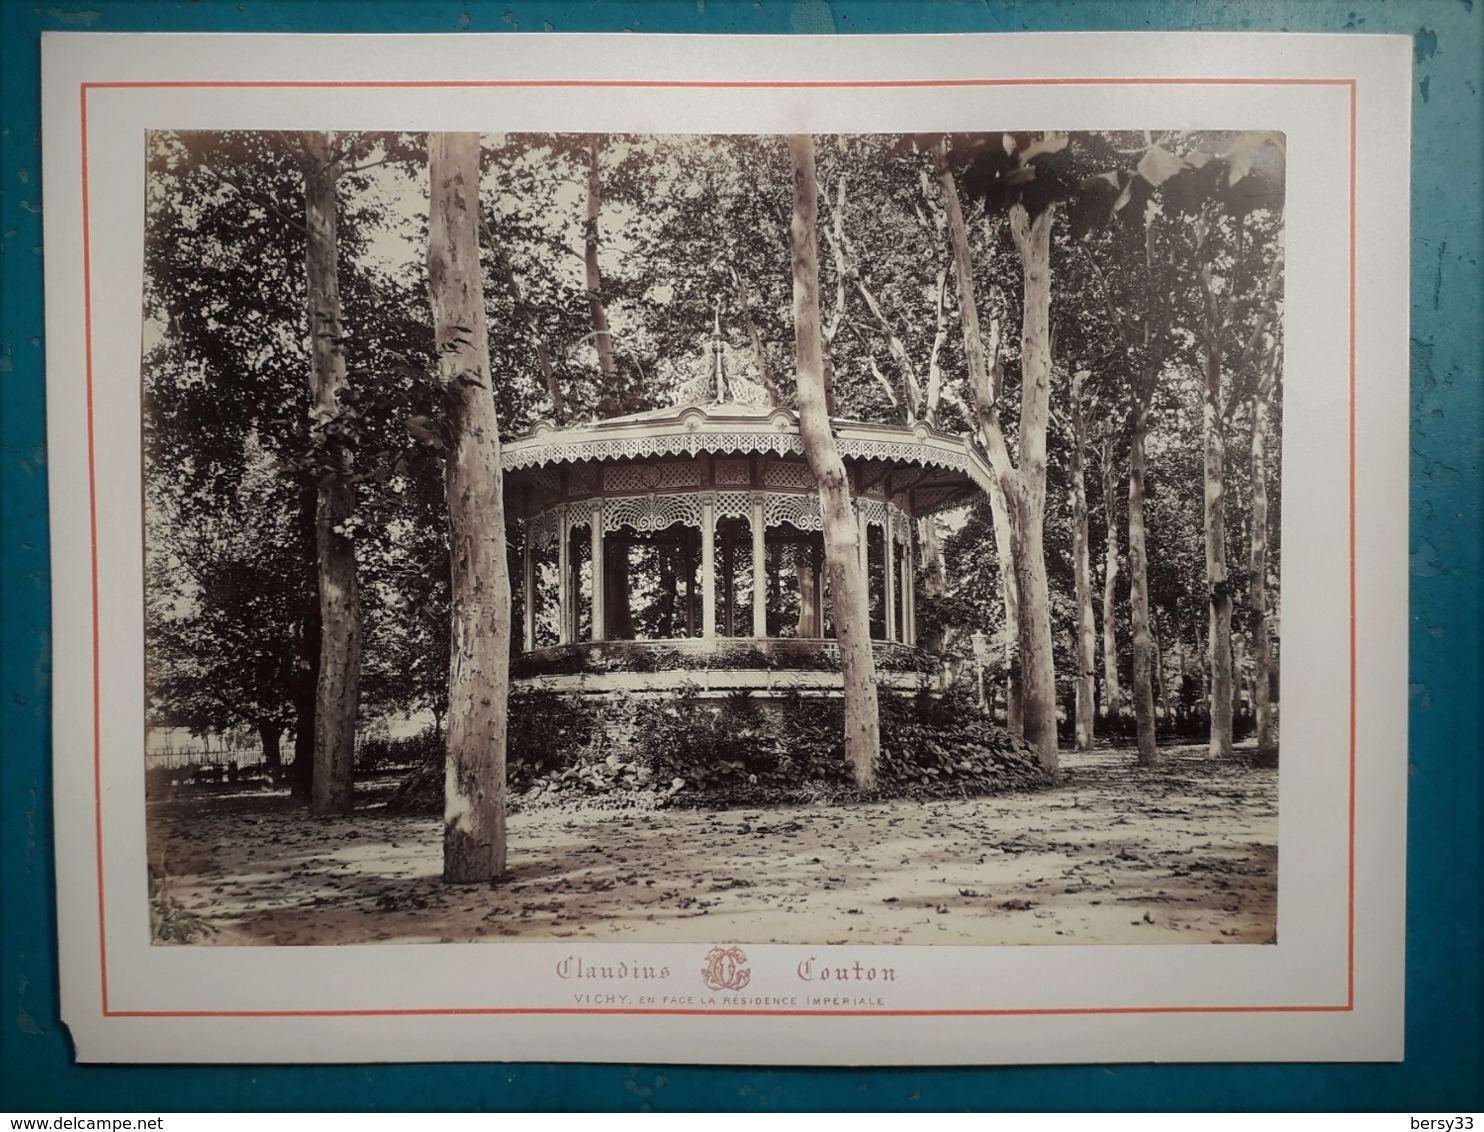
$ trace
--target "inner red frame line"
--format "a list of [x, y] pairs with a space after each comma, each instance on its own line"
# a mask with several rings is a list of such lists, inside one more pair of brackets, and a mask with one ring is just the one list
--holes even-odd
[[1282, 86], [1322, 86], [1353, 85], [1354, 80], [1311, 78], [1256, 78], [1252, 77], [1184, 78], [1066, 78], [992, 78], [909, 80], [831, 80], [797, 81], [531, 79], [491, 80], [205, 80], [92, 82], [83, 84], [84, 89], [407, 89], [427, 88], [480, 89], [558, 88], [597, 89], [874, 89], [1042, 86], [1162, 86], [1185, 85]]
[[106, 928], [104, 886], [101, 784], [101, 654], [99, 636], [100, 612], [98, 576], [97, 497], [94, 432], [93, 375], [93, 345], [91, 307], [91, 261], [87, 135], [87, 85], [83, 84], [80, 95], [81, 131], [82, 137], [81, 168], [84, 302], [89, 508], [91, 608], [92, 626], [93, 753], [96, 855], [97, 867], [101, 998], [104, 1016], [109, 1014]]
[[1349, 550], [1350, 682], [1349, 722], [1350, 742], [1348, 892], [1348, 946], [1347, 1007], [1353, 1010], [1355, 991], [1355, 904], [1356, 890], [1355, 867], [1357, 689], [1356, 488], [1356, 303], [1357, 256], [1356, 251], [1357, 209], [1357, 156], [1358, 134], [1357, 83], [1349, 80], [1350, 125], [1349, 145], [1350, 175], [1349, 208], [1349, 319], [1348, 333], [1349, 375], [1348, 405], [1349, 417], [1349, 497]]
[[[742, 81], [599, 80], [239, 81], [125, 81], [80, 83], [82, 224], [92, 632], [94, 824], [98, 895], [101, 1013], [104, 1017], [157, 1018], [389, 1017], [495, 1015], [597, 1015], [929, 1017], [966, 1017], [1349, 1012], [1354, 1010], [1355, 964], [1356, 662], [1356, 376], [1357, 80], [1313, 78], [1001, 78], [920, 80]], [[490, 1008], [401, 1008], [354, 1010], [210, 1011], [113, 1010], [109, 1005], [102, 823], [101, 748], [101, 669], [92, 322], [88, 160], [88, 95], [91, 90], [186, 89], [588, 88], [619, 89], [879, 89], [1034, 86], [1339, 86], [1349, 88], [1349, 151], [1348, 499], [1349, 607], [1349, 712], [1347, 996], [1343, 1005], [1202, 1006], [941, 1010], [720, 1010], [615, 1008], [602, 1010], [534, 1007]]]

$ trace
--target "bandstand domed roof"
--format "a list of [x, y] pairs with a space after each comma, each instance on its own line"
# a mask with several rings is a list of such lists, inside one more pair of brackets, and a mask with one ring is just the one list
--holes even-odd
[[[526, 434], [506, 443], [501, 454], [509, 485], [551, 484], [550, 476], [541, 474], [587, 465], [756, 454], [766, 460], [796, 462], [802, 460], [804, 450], [795, 411], [756, 404], [713, 403], [682, 405], [564, 427], [540, 421]], [[966, 437], [940, 432], [921, 422], [911, 426], [833, 419], [832, 430], [847, 468], [873, 467], [879, 475], [907, 472], [911, 475], [893, 475], [896, 488], [913, 492], [911, 512], [919, 515], [961, 504], [977, 490], [988, 491], [992, 474], [984, 458]]]
[[[701, 489], [720, 484], [757, 488], [813, 486], [806, 468], [799, 479], [804, 450], [796, 411], [770, 405], [764, 387], [728, 372], [718, 330], [712, 340], [710, 360], [696, 377], [682, 385], [676, 405], [617, 417], [562, 426], [544, 420], [503, 446], [502, 458], [507, 486], [507, 507], [516, 518], [540, 509], [557, 498], [601, 493], [613, 474], [598, 467], [646, 465], [656, 488], [668, 483]], [[915, 516], [958, 506], [979, 490], [988, 491], [992, 475], [985, 459], [967, 436], [947, 434], [920, 422], [909, 426], [833, 418], [830, 425], [856, 491], [890, 499]], [[724, 479], [714, 461], [716, 457], [746, 457], [750, 470], [746, 478]], [[675, 464], [710, 464], [704, 475], [683, 475]]]

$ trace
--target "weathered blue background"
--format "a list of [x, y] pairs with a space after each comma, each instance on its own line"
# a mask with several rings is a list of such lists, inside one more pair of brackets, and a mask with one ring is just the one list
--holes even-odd
[[[1315, 0], [1137, 0], [946, 3], [682, 0], [623, 3], [245, 2], [51, 4], [0, 0], [0, 452], [3, 528], [3, 755], [0, 759], [3, 949], [0, 953], [0, 1110], [583, 1109], [729, 1110], [842, 1109], [1399, 1109], [1433, 1113], [1484, 1107], [1481, 1089], [1481, 717], [1481, 308], [1481, 61], [1484, 57], [1484, 0]], [[1392, 32], [1414, 37], [1416, 62], [1412, 164], [1412, 586], [1407, 1061], [1385, 1066], [1140, 1066], [931, 1070], [839, 1070], [535, 1065], [183, 1068], [76, 1067], [58, 1016], [49, 762], [49, 611], [42, 343], [38, 38], [47, 29], [114, 31], [448, 32], [597, 31], [844, 34], [919, 32], [1163, 29]], [[1398, 176], [1409, 156], [1397, 146]]]

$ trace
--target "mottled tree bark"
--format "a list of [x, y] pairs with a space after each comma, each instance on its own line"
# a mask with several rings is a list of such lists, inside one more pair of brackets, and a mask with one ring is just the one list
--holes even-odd
[[1139, 746], [1138, 763], [1143, 766], [1155, 766], [1157, 761], [1152, 675], [1152, 636], [1150, 622], [1146, 539], [1144, 522], [1146, 411], [1140, 406], [1135, 408], [1130, 447], [1129, 495], [1129, 527], [1130, 600], [1133, 641], [1133, 696]]
[[584, 248], [585, 284], [588, 297], [593, 341], [597, 353], [601, 384], [606, 390], [611, 382], [614, 372], [612, 338], [601, 293], [601, 277], [599, 263], [599, 218], [602, 196], [599, 164], [600, 142], [595, 138], [588, 144], [588, 167]]
[[937, 277], [936, 296], [935, 334], [930, 352], [923, 411], [923, 420], [932, 427], [937, 428], [939, 407], [942, 393], [942, 352], [947, 343], [949, 332], [947, 293], [948, 268], [940, 268]]
[[1049, 314], [1050, 298], [1050, 234], [1054, 209], [1049, 207], [1032, 219], [1023, 205], [1016, 205], [1010, 210], [1010, 229], [1022, 261], [1024, 286], [1021, 345], [1022, 391], [1019, 430], [1018, 499], [1017, 497], [1019, 549], [1015, 555], [1020, 594], [1023, 727], [1026, 740], [1038, 750], [1043, 767], [1053, 774], [1058, 769], [1054, 657], [1050, 621], [1050, 601], [1043, 540], [1051, 367]]
[[1080, 751], [1091, 751], [1094, 740], [1096, 640], [1090, 574], [1090, 552], [1085, 477], [1087, 427], [1082, 388], [1086, 373], [1079, 370], [1073, 374], [1070, 393], [1072, 436], [1070, 496], [1072, 516], [1075, 602], [1077, 606], [1077, 625], [1074, 640], [1077, 669], [1075, 675], [1075, 746]]
[[996, 477], [989, 482], [989, 494], [1002, 599], [1004, 607], [1006, 726], [1014, 735], [1023, 736], [1022, 683], [1020, 652], [1020, 591], [1015, 568], [1011, 513], [1004, 486]]
[[1101, 466], [1106, 524], [1106, 534], [1102, 604], [1102, 658], [1103, 664], [1102, 711], [1105, 718], [1113, 718], [1122, 713], [1122, 699], [1119, 679], [1116, 628], [1116, 581], [1118, 574], [1119, 541], [1116, 508], [1117, 496], [1112, 437], [1104, 437], [1101, 447]]
[[1271, 699], [1271, 627], [1269, 622], [1266, 583], [1268, 564], [1267, 434], [1269, 412], [1276, 374], [1276, 358], [1270, 355], [1253, 402], [1251, 461], [1252, 506], [1250, 556], [1250, 598], [1253, 620], [1254, 704], [1257, 727], [1257, 760], [1264, 765], [1276, 765], [1278, 758], [1278, 730]]
[[[1234, 324], [1235, 281], [1228, 279], [1224, 294], [1219, 292], [1212, 278], [1212, 264], [1204, 233], [1195, 240], [1195, 256], [1204, 257], [1197, 272], [1204, 304], [1204, 318], [1200, 336], [1205, 362], [1203, 409], [1206, 561], [1209, 602], [1210, 754], [1219, 757], [1231, 756], [1233, 745], [1232, 585], [1228, 570], [1226, 536], [1226, 429], [1229, 415], [1240, 398], [1223, 396], [1223, 365], [1226, 336]], [[1254, 302], [1255, 320], [1232, 371], [1240, 376], [1251, 371], [1275, 305], [1270, 301], [1281, 270], [1282, 256], [1276, 253]]]
[[315, 720], [319, 666], [322, 643], [318, 573], [317, 528], [316, 515], [318, 495], [317, 483], [309, 482], [300, 488], [299, 529], [304, 557], [302, 567], [305, 577], [305, 591], [299, 651], [299, 671], [296, 678], [294, 701], [295, 711], [294, 761], [291, 773], [291, 792], [295, 798], [308, 801], [312, 794], [316, 726]]
[[1233, 746], [1233, 678], [1231, 633], [1232, 597], [1228, 573], [1225, 518], [1226, 512], [1225, 458], [1226, 442], [1221, 391], [1222, 368], [1219, 329], [1208, 321], [1206, 336], [1205, 383], [1203, 400], [1204, 512], [1207, 585], [1209, 604], [1209, 665], [1211, 677], [1209, 753], [1215, 757], [1230, 757]]
[[995, 473], [989, 492], [1005, 614], [1007, 693], [1007, 727], [1017, 735], [1023, 734], [1021, 643], [1021, 590], [1016, 561], [1020, 551], [1015, 531], [1017, 506], [1012, 502], [1020, 493], [1020, 481], [1011, 461], [999, 420], [999, 378], [997, 360], [1001, 333], [997, 317], [990, 320], [991, 345], [985, 348], [973, 286], [973, 268], [967, 232], [954, 176], [947, 166], [942, 142], [934, 149], [952, 251], [964, 348], [979, 435]]
[[[938, 519], [937, 515], [929, 514], [919, 520], [919, 540], [924, 582], [924, 593], [933, 598], [940, 598], [946, 591], [946, 569]], [[941, 651], [944, 645], [941, 627], [934, 626], [931, 632], [919, 630], [920, 646], [931, 652]]]
[[796, 634], [798, 638], [815, 637], [823, 634], [819, 629], [819, 606], [815, 589], [815, 576], [811, 548], [801, 544], [794, 547], [794, 567], [799, 595], [799, 613], [796, 625]]
[[1163, 653], [1165, 640], [1160, 629], [1160, 621], [1157, 615], [1151, 610], [1151, 632], [1153, 647], [1154, 671], [1154, 679], [1162, 715], [1167, 724], [1173, 719], [1170, 693], [1166, 677]]
[[800, 429], [806, 457], [820, 492], [826, 555], [844, 683], [845, 751], [858, 789], [875, 789], [880, 742], [876, 676], [869, 637], [870, 616], [865, 574], [858, 541], [859, 526], [851, 503], [848, 477], [829, 425], [819, 307], [819, 277], [817, 237], [817, 185], [812, 137], [801, 135], [788, 139], [794, 172], [793, 216], [791, 238]]
[[445, 767], [444, 880], [453, 883], [484, 883], [504, 874], [506, 859], [505, 803], [507, 702], [511, 616], [498, 426], [491, 385], [478, 230], [480, 144], [477, 133], [434, 133], [429, 138], [431, 202], [428, 260], [429, 284], [441, 384], [445, 387], [453, 451], [445, 468], [451, 555], [451, 641], [447, 751]]
[[305, 179], [306, 269], [313, 411], [321, 448], [316, 516], [321, 645], [316, 697], [314, 768], [310, 810], [317, 815], [348, 814], [353, 810], [352, 780], [362, 641], [358, 599], [356, 553], [350, 521], [354, 513], [351, 444], [337, 426], [344, 415], [340, 396], [349, 389], [338, 275], [335, 180], [337, 175], [329, 135], [320, 131], [302, 134]]

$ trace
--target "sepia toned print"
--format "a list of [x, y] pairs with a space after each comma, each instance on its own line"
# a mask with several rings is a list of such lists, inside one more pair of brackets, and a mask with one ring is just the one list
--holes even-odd
[[[157, 945], [500, 941], [956, 944], [1265, 943], [1277, 940], [1277, 806], [1285, 136], [1267, 131], [784, 136], [155, 132], [147, 140], [144, 372], [148, 853], [152, 936]], [[740, 991], [739, 958], [718, 952], [707, 977]]]

